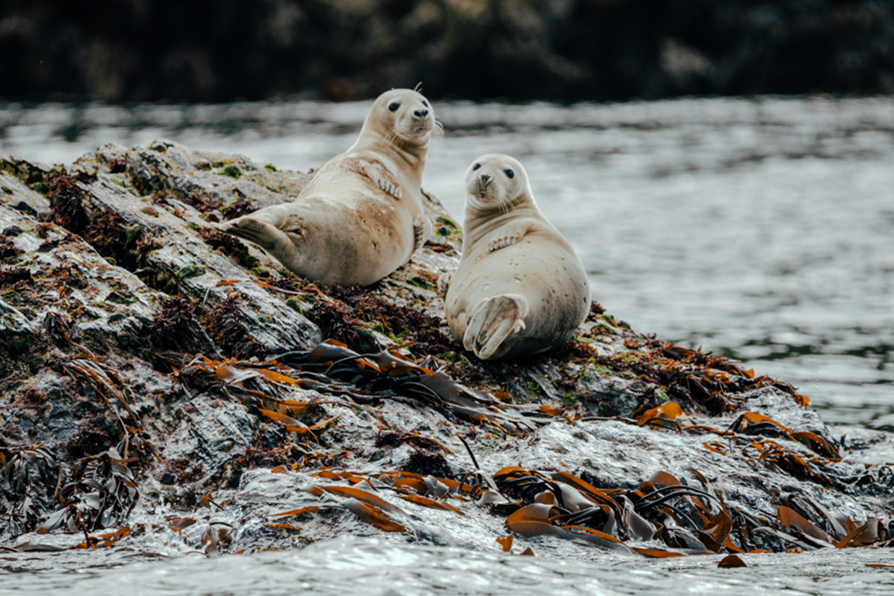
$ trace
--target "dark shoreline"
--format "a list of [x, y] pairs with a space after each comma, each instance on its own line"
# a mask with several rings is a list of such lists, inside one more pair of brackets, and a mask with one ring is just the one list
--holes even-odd
[[[807, 101], [818, 100], [835, 102], [853, 100], [888, 99], [894, 97], [894, 93], [872, 92], [832, 92], [819, 91], [793, 94], [778, 93], [735, 94], [686, 94], [655, 98], [635, 97], [608, 99], [595, 99], [579, 98], [567, 100], [558, 99], [490, 97], [477, 100], [449, 94], [436, 98], [440, 103], [521, 107], [544, 104], [562, 108], [572, 108], [584, 106], [611, 106], [628, 104], [651, 103], [658, 101], [717, 100], [745, 101], [755, 103], [770, 101]], [[368, 96], [330, 99], [309, 96], [301, 93], [293, 93], [260, 98], [236, 97], [214, 101], [169, 100], [162, 98], [144, 101], [132, 100], [117, 102], [71, 94], [52, 94], [37, 99], [0, 96], [0, 109], [16, 108], [23, 110], [32, 110], [51, 105], [71, 109], [114, 108], [129, 111], [149, 107], [159, 107], [189, 109], [200, 106], [219, 107], [246, 104], [284, 105], [305, 102], [332, 104], [363, 102], [374, 99], [378, 94]]]
[[254, 101], [278, 96], [333, 100], [367, 99], [390, 87], [414, 87], [419, 81], [430, 99], [461, 98], [477, 101], [504, 97], [507, 101], [546, 100], [555, 102], [645, 100], [694, 95], [747, 96], [758, 94], [891, 94], [894, 87], [894, 3], [860, 0], [844, 4], [830, 0], [749, 2], [745, 0], [723, 2], [659, 0], [569, 0], [563, 3], [528, 0], [445, 1], [357, 0], [348, 4], [325, 0], [271, 0], [261, 5], [243, 0], [192, 3], [187, 7], [171, 3], [97, 5], [78, 1], [39, 0], [31, 3], [11, 2], [0, 22], [0, 55], [16, 57], [0, 62], [0, 97], [41, 101], [61, 97], [71, 100], [118, 102], [229, 102], [241, 97]]

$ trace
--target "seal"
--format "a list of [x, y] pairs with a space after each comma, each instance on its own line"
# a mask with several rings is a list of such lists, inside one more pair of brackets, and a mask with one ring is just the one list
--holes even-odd
[[519, 162], [510, 156], [494, 154], [481, 157], [470, 166], [466, 174], [466, 196], [462, 253], [459, 265], [453, 275], [446, 273], [439, 278], [438, 288], [445, 301], [447, 321], [454, 337], [481, 359], [511, 359], [543, 352], [563, 344], [588, 315], [590, 297], [586, 272], [568, 241], [543, 215], [536, 204], [525, 170]]
[[430, 234], [432, 224], [423, 212], [421, 180], [432, 132], [441, 128], [427, 99], [418, 92], [399, 88], [380, 95], [368, 113], [357, 141], [344, 153], [328, 161], [293, 202], [271, 206], [223, 224], [219, 229], [255, 243], [277, 259], [290, 271], [325, 285], [369, 285], [385, 277], [407, 262]]

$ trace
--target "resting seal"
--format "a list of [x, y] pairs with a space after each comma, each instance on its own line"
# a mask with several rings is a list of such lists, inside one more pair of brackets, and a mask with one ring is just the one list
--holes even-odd
[[377, 98], [366, 118], [358, 139], [348, 151], [328, 161], [293, 202], [269, 207], [223, 224], [220, 229], [258, 244], [291, 271], [326, 285], [369, 285], [383, 278], [407, 262], [430, 234], [431, 223], [423, 212], [421, 178], [432, 133], [437, 124], [432, 110], [425, 97], [411, 89], [390, 90]]
[[544, 352], [565, 342], [587, 316], [590, 300], [587, 276], [581, 262], [564, 236], [545, 218], [536, 205], [525, 170], [517, 160], [505, 155], [485, 155], [472, 164], [466, 174], [466, 200], [461, 261], [452, 276], [445, 274], [439, 280], [439, 290], [445, 297], [447, 320], [453, 336], [481, 359], [508, 359]]

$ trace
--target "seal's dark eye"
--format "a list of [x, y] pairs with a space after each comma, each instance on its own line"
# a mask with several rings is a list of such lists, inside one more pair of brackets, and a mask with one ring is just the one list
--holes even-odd
[[514, 171], [511, 169], [506, 169], [504, 171], [506, 175], [509, 179], [513, 179], [515, 174], [514, 175]]
[[389, 111], [394, 112], [400, 107], [400, 104], [396, 102], [392, 102], [388, 107]]
[[422, 103], [424, 106], [429, 107], [429, 103], [428, 105], [427, 101], [423, 100]]
[[481, 167], [480, 164], [476, 163], [473, 166], [473, 171], [476, 170], [477, 170]]

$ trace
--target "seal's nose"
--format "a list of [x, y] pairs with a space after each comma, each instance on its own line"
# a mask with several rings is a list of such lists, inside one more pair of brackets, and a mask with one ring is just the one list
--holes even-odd
[[418, 118], [423, 118], [429, 114], [428, 110], [424, 109], [420, 109], [422, 110], [416, 110], [413, 114]]
[[480, 176], [482, 182], [486, 184], [487, 183], [491, 180], [491, 176], [486, 174], [484, 174]]

